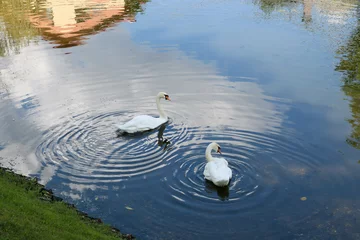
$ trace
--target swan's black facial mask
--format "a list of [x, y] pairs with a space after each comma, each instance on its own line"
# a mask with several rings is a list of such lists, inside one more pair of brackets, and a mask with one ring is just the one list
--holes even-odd
[[221, 149], [218, 145], [218, 148], [217, 153], [222, 154], [221, 151]]
[[166, 100], [171, 101], [170, 97], [168, 96], [170, 95], [164, 95], [165, 99]]

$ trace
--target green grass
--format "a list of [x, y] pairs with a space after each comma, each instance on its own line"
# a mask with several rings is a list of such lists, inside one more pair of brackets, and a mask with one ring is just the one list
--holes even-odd
[[21, 176], [0, 168], [0, 240], [15, 240], [19, 239], [24, 240], [39, 240], [44, 239], [49, 240], [54, 239], [58, 240], [67, 239], [75, 240], [80, 239], [89, 240], [94, 239], [98, 240], [105, 239], [122, 239], [121, 234], [113, 230], [110, 226], [100, 223], [96, 220], [88, 218], [69, 205], [61, 201], [55, 201], [50, 191], [44, 190], [42, 185], [38, 184], [37, 181]]

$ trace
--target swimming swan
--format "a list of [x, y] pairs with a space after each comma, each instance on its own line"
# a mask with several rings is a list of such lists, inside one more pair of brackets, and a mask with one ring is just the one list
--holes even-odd
[[131, 120], [122, 125], [118, 125], [117, 127], [118, 127], [117, 133], [133, 133], [146, 131], [154, 129], [167, 122], [168, 121], [168, 117], [167, 116], [163, 110], [161, 105], [160, 104], [160, 99], [164, 98], [166, 100], [171, 101], [169, 96], [167, 93], [163, 92], [159, 92], [156, 97], [156, 101], [157, 107], [158, 110], [160, 115], [159, 118], [155, 118], [147, 115], [143, 115], [137, 116]]
[[216, 158], [212, 157], [211, 152], [213, 150], [221, 154], [221, 149], [219, 145], [217, 143], [213, 142], [214, 143], [210, 143], [206, 149], [206, 153], [205, 154], [207, 162], [203, 173], [206, 179], [212, 182], [217, 186], [219, 187], [223, 187], [228, 185], [230, 180], [232, 177], [232, 172], [230, 168], [228, 166], [228, 162], [223, 158]]

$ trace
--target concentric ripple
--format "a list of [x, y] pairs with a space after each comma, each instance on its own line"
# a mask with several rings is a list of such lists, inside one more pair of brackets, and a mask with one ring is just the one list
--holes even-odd
[[[151, 98], [139, 99], [136, 105], [143, 106], [135, 111], [110, 111], [101, 114], [88, 112], [75, 116], [44, 133], [42, 142], [38, 147], [36, 153], [44, 168], [49, 165], [56, 166], [56, 176], [68, 185], [72, 184], [74, 194], [85, 190], [78, 190], [74, 185], [96, 185], [95, 198], [112, 195], [112, 201], [116, 198], [116, 206], [129, 206], [136, 209], [136, 219], [158, 219], [155, 223], [142, 222], [144, 231], [151, 236], [155, 236], [165, 228], [181, 228], [207, 236], [218, 232], [221, 226], [210, 230], [207, 225], [214, 220], [225, 219], [233, 221], [247, 214], [252, 215], [260, 214], [269, 209], [276, 209], [289, 202], [289, 192], [294, 191], [303, 183], [303, 179], [316, 173], [319, 165], [325, 159], [319, 159], [319, 150], [300, 139], [292, 129], [281, 126], [282, 102], [272, 99], [276, 107], [267, 106], [265, 111], [259, 103], [253, 112], [245, 103], [229, 106], [217, 100], [209, 106], [196, 108], [196, 105], [204, 106], [203, 102], [196, 101], [194, 95], [176, 95], [170, 108], [168, 104], [165, 109], [171, 119], [168, 124], [157, 129], [140, 135], [116, 136], [116, 124], [124, 122], [141, 113], [155, 113]], [[219, 143], [233, 173], [233, 177], [228, 187], [220, 188], [205, 180], [203, 173], [206, 162], [205, 157], [205, 150], [209, 143], [214, 141]], [[234, 95], [224, 94], [211, 95], [228, 101], [245, 98], [252, 102], [253, 97], [245, 94]], [[170, 225], [185, 213], [198, 223], [185, 222]], [[129, 109], [136, 109], [135, 103], [125, 101], [118, 104]], [[189, 101], [193, 103], [194, 113], [188, 110]], [[119, 209], [119, 214], [128, 214]], [[249, 229], [250, 225], [244, 225], [244, 229]], [[124, 194], [128, 197], [118, 198]], [[202, 96], [207, 99], [207, 95]]]
[[[131, 117], [121, 112], [113, 112], [89, 117], [89, 114], [83, 114], [73, 117], [70, 121], [55, 127], [44, 134], [43, 138], [45, 139], [38, 147], [36, 153], [43, 165], [54, 165], [59, 167], [58, 171], [58, 175], [73, 182], [86, 183], [112, 182], [120, 181], [128, 178], [148, 174], [166, 166], [168, 160], [165, 156], [172, 148], [171, 143], [178, 140], [186, 137], [186, 127], [182, 124], [174, 125], [171, 121], [157, 130], [136, 136], [117, 137], [115, 133], [115, 125], [119, 123], [119, 119], [128, 119]], [[164, 132], [166, 128], [170, 128], [174, 131]]]
[[[265, 134], [224, 127], [221, 131], [204, 128], [195, 128], [189, 129], [188, 136], [194, 136], [193, 141], [184, 142], [178, 146], [176, 162], [171, 167], [171, 174], [162, 179], [164, 189], [172, 199], [165, 200], [169, 202], [177, 201], [183, 208], [195, 210], [199, 213], [206, 213], [210, 207], [212, 212], [225, 216], [252, 209], [261, 204], [278, 204], [286, 200], [278, 196], [277, 187], [283, 182], [292, 181], [292, 177], [299, 177], [303, 174], [308, 174], [315, 171], [318, 164], [318, 159], [300, 145], [278, 134]], [[214, 140], [222, 146], [223, 156], [228, 161], [233, 173], [232, 179], [228, 187], [222, 188], [217, 187], [212, 183], [204, 179], [203, 173], [205, 165], [205, 150], [208, 144]], [[217, 204], [220, 200], [227, 202], [227, 207]]]

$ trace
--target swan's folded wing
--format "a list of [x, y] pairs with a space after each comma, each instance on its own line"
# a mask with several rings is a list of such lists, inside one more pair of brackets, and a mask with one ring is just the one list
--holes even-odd
[[228, 167], [227, 169], [229, 177], [230, 180], [232, 177], [232, 170]]
[[228, 166], [221, 164], [223, 165], [218, 166], [217, 173], [217, 179], [221, 180], [225, 180], [225, 179], [229, 180], [232, 176], [232, 174], [231, 170]]
[[204, 170], [204, 174], [205, 178], [215, 183], [229, 180], [232, 176], [232, 174], [231, 170], [227, 165], [225, 162], [226, 162], [226, 160], [222, 161], [215, 160], [217, 161], [212, 161], [207, 163]]
[[218, 173], [225, 178], [231, 179], [232, 177], [232, 172], [230, 168], [228, 167], [228, 163], [226, 159], [222, 158], [216, 158], [218, 165]]
[[150, 130], [156, 128], [165, 122], [165, 120], [164, 119], [156, 118], [146, 115], [139, 115], [141, 116], [137, 116], [128, 122], [122, 125], [117, 126], [120, 130], [132, 133], [140, 131], [145, 131]]
[[208, 180], [212, 181], [212, 177], [214, 173], [215, 170], [216, 172], [216, 166], [214, 162], [208, 162], [205, 166], [204, 172], [203, 172], [205, 179], [209, 179]]

